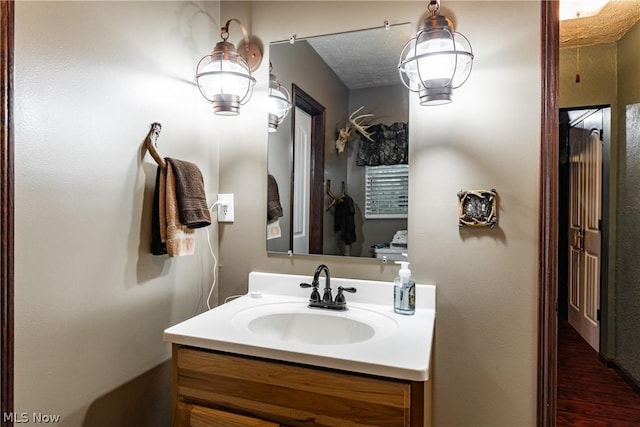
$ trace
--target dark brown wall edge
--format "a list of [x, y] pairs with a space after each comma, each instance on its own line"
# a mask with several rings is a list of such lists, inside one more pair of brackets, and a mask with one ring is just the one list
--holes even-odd
[[559, 41], [559, 2], [541, 0], [541, 62], [542, 66], [541, 87], [541, 152], [539, 250], [539, 295], [538, 374], [537, 426], [556, 426], [556, 404], [557, 326], [556, 304], [557, 296], [557, 283], [558, 201], [558, 128], [558, 93]]
[[14, 233], [13, 226], [14, 210], [13, 103], [13, 59], [14, 37], [14, 0], [0, 0], [0, 38], [1, 42], [0, 51], [0, 88], [2, 99], [0, 110], [0, 196], [1, 201], [0, 214], [0, 280], [1, 290], [0, 294], [1, 326], [1, 379], [0, 414], [3, 426], [12, 426], [13, 422], [5, 419], [4, 414], [13, 412], [13, 372], [14, 362], [13, 346], [14, 342], [13, 329]]

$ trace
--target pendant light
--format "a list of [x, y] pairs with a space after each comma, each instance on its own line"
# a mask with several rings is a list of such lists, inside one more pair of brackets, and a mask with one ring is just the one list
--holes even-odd
[[292, 105], [290, 100], [291, 98], [289, 93], [285, 87], [281, 85], [277, 78], [273, 73], [273, 67], [270, 62], [270, 78], [268, 96], [269, 97], [268, 128], [269, 132], [276, 132], [279, 124], [280, 125], [290, 110]]
[[431, 0], [428, 6], [429, 15], [422, 23], [416, 36], [409, 41], [402, 50], [398, 67], [403, 84], [411, 91], [418, 92], [421, 105], [441, 105], [451, 102], [452, 92], [466, 82], [470, 74], [474, 57], [469, 40], [461, 34], [454, 31], [452, 23], [447, 17], [438, 14], [439, 5], [437, 0]]
[[[247, 31], [240, 21], [231, 18], [221, 29], [221, 41], [216, 44], [212, 52], [199, 60], [196, 69], [196, 83], [201, 94], [212, 104], [215, 115], [238, 115], [240, 111], [240, 105], [247, 103], [251, 96], [256, 79], [250, 74], [258, 68], [262, 59], [262, 53], [256, 44], [249, 41]], [[235, 21], [242, 29], [244, 40], [239, 46], [237, 51], [233, 44], [227, 41], [229, 34], [228, 30], [231, 21]]]

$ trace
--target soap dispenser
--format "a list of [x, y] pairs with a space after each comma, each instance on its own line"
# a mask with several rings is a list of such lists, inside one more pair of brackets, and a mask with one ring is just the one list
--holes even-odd
[[408, 267], [409, 262], [403, 261], [396, 261], [396, 263], [401, 265], [398, 277], [395, 278], [394, 283], [394, 312], [399, 314], [412, 315], [415, 313], [415, 283], [411, 277], [411, 272]]

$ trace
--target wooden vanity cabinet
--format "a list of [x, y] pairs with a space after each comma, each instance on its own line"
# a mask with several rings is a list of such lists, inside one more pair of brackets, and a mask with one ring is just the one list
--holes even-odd
[[321, 426], [344, 427], [348, 426], [411, 427], [430, 426], [430, 403], [431, 382], [396, 380], [311, 367], [206, 350], [173, 344], [173, 427], [257, 426], [272, 427]]
[[280, 427], [279, 423], [271, 422], [229, 412], [210, 408], [204, 406], [178, 403], [178, 421], [174, 420], [174, 425], [185, 425], [193, 427]]

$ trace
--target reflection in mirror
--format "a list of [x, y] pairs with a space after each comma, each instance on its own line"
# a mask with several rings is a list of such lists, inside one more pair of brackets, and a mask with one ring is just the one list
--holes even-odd
[[[283, 86], [291, 89], [293, 106], [291, 112], [268, 138], [268, 169], [267, 250], [271, 252], [291, 252], [297, 254], [316, 254], [404, 259], [408, 250], [406, 237], [408, 202], [408, 138], [409, 92], [401, 83], [397, 67], [399, 55], [410, 36], [409, 23], [365, 30], [271, 43], [269, 56], [274, 72]], [[313, 141], [319, 140], [322, 147], [314, 151]]]

